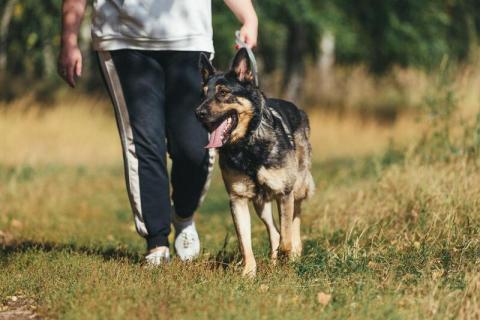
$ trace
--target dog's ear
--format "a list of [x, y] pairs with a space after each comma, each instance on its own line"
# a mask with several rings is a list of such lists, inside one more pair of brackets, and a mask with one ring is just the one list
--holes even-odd
[[201, 72], [203, 82], [206, 83], [211, 76], [215, 73], [215, 69], [211, 62], [205, 53], [202, 52], [200, 55], [200, 60], [199, 64]]
[[250, 82], [254, 79], [251, 62], [246, 48], [239, 49], [234, 58], [230, 68], [230, 72], [233, 72], [238, 80], [242, 82]]

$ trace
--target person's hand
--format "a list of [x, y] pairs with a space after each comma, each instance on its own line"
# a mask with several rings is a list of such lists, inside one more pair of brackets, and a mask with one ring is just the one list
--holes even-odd
[[80, 77], [82, 72], [82, 55], [78, 45], [66, 45], [62, 46], [58, 59], [58, 74], [73, 88], [76, 84], [76, 79]]
[[[245, 22], [240, 30], [240, 40], [244, 42], [248, 47], [252, 49], [256, 47], [257, 46], [258, 26], [258, 22], [256, 18], [254, 20], [253, 18], [248, 21], [245, 21]], [[237, 49], [239, 49], [239, 47], [237, 44]]]

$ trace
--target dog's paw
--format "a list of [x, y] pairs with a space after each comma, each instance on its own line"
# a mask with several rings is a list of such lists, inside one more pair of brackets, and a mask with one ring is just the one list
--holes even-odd
[[278, 265], [277, 264], [278, 258], [278, 249], [270, 253], [270, 263], [274, 266]]
[[[283, 249], [281, 245], [278, 251], [278, 258], [275, 260], [278, 260], [284, 263], [286, 262], [298, 260], [301, 257], [302, 249], [301, 247], [296, 247], [284, 248]], [[273, 262], [273, 257], [272, 260]]]
[[248, 278], [254, 278], [256, 275], [256, 264], [252, 265], [248, 265], [244, 266], [244, 267], [242, 271], [242, 276]]
[[290, 254], [290, 260], [294, 261], [299, 259], [301, 256], [302, 252], [302, 248], [301, 243], [300, 244], [294, 245]]

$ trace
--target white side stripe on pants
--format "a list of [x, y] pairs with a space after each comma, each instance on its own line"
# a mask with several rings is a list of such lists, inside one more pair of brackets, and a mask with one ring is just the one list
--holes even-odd
[[101, 67], [110, 92], [112, 96], [116, 117], [122, 145], [125, 170], [125, 175], [127, 183], [127, 189], [131, 206], [134, 214], [136, 230], [142, 236], [146, 237], [148, 234], [142, 214], [139, 179], [138, 164], [138, 160], [133, 139], [133, 135], [128, 112], [122, 88], [114, 63], [109, 52], [105, 51], [99, 51], [98, 54]]

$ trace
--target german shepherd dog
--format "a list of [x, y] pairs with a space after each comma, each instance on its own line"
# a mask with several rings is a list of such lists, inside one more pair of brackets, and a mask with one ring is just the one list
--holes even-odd
[[[254, 276], [256, 272], [256, 262], [252, 251], [250, 217], [248, 202], [252, 200], [255, 210], [267, 228], [271, 249], [271, 258], [275, 264], [278, 254], [293, 259], [301, 255], [302, 247], [300, 229], [301, 202], [314, 192], [314, 183], [310, 172], [311, 162], [311, 146], [308, 140], [310, 130], [307, 115], [293, 104], [283, 100], [267, 98], [254, 83], [251, 65], [246, 49], [240, 49], [234, 58], [230, 70], [224, 73], [217, 73], [208, 58], [202, 55], [200, 62], [203, 80], [203, 101], [196, 111], [196, 115], [210, 133], [210, 141], [206, 148], [218, 148], [219, 160], [223, 178], [230, 200], [230, 205], [243, 259], [243, 275]], [[275, 225], [272, 215], [272, 200], [276, 200], [280, 218], [280, 233]]]

